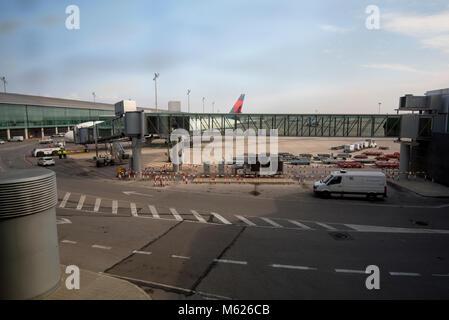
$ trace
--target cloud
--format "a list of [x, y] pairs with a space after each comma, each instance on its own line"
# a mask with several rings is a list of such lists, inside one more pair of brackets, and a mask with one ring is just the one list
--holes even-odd
[[415, 37], [419, 39], [424, 48], [431, 48], [443, 50], [444, 52], [449, 53], [449, 11], [438, 13], [439, 14], [419, 15], [406, 15], [394, 13], [385, 14], [383, 17], [385, 21], [383, 24], [383, 28], [390, 32]]
[[416, 72], [418, 72], [419, 71], [414, 68], [406, 65], [398, 64], [365, 64], [361, 67], [376, 69], [385, 69], [397, 71]]
[[347, 31], [347, 29], [340, 27], [332, 25], [331, 25], [325, 24], [327, 25], [320, 25], [320, 29], [324, 31], [332, 32], [337, 33], [341, 33]]

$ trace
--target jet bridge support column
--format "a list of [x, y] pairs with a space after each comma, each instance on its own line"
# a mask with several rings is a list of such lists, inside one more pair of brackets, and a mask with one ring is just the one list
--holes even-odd
[[144, 112], [140, 111], [125, 112], [125, 136], [131, 137], [132, 143], [132, 152], [131, 169], [137, 173], [137, 177], [140, 178], [142, 177], [141, 152], [142, 145], [145, 138], [145, 134], [147, 134], [147, 127], [146, 118]]

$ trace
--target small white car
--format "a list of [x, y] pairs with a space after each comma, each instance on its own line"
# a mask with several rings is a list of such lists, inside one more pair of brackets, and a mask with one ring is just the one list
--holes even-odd
[[5, 144], [5, 141], [0, 139], [0, 144]]
[[40, 166], [48, 166], [55, 165], [55, 162], [53, 158], [49, 157], [43, 157], [39, 158], [37, 165], [38, 164]]

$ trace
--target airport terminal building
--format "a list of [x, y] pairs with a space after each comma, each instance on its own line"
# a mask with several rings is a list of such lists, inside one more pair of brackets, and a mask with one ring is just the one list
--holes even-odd
[[9, 139], [14, 136], [22, 136], [26, 139], [33, 138], [39, 138], [61, 132], [65, 132], [75, 125], [84, 122], [90, 121], [105, 120], [114, 117], [114, 105], [110, 104], [45, 97], [10, 93], [0, 93], [0, 139]]

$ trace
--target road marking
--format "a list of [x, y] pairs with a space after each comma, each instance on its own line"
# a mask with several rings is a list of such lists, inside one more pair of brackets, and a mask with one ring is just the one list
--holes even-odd
[[63, 200], [61, 202], [59, 207], [62, 208], [64, 208], [65, 207], [68, 200], [71, 194], [70, 192], [66, 192], [66, 194], [64, 196]]
[[132, 216], [136, 217], [137, 215], [137, 211], [136, 204], [131, 202], [130, 204], [131, 212]]
[[160, 218], [160, 217], [155, 206], [151, 205], [148, 205], [149, 209], [151, 213], [154, 218]]
[[134, 255], [135, 254], [139, 254], [150, 255], [153, 253], [151, 252], [141, 251], [137, 250], [133, 250]]
[[69, 219], [65, 218], [57, 218], [56, 220], [56, 224], [71, 224], [71, 221]]
[[256, 224], [244, 217], [239, 215], [235, 215], [235, 217], [236, 217], [245, 223], [250, 226], [256, 226]]
[[271, 264], [270, 266], [274, 268], [282, 268], [289, 269], [306, 270], [317, 270], [317, 268], [305, 266], [286, 265], [279, 264]]
[[91, 248], [96, 248], [100, 249], [109, 250], [112, 248], [108, 246], [97, 245], [95, 244], [91, 246], [93, 247]]
[[441, 277], [449, 277], [449, 274], [432, 274], [432, 276]]
[[304, 224], [294, 220], [287, 220], [291, 223], [295, 225], [300, 227], [301, 228], [305, 230], [310, 230], [313, 229], [308, 226]]
[[84, 202], [86, 198], [86, 196], [85, 195], [81, 195], [79, 201], [77, 205], [76, 210], [81, 210], [83, 206]]
[[202, 223], [207, 223], [207, 222], [197, 211], [193, 210], [191, 210], [191, 212], [198, 221]]
[[97, 198], [95, 204], [94, 208], [94, 212], [98, 212], [101, 204], [101, 200], [102, 200], [101, 198]]
[[77, 242], [75, 241], [67, 240], [63, 240], [60, 242], [70, 244], [77, 244]]
[[359, 232], [372, 232], [395, 233], [411, 233], [432, 234], [449, 234], [449, 230], [433, 229], [408, 228], [394, 227], [372, 226], [366, 225], [344, 224], [347, 227], [351, 228]]
[[265, 217], [261, 217], [260, 219], [261, 219], [275, 227], [282, 228], [283, 228], [283, 226], [270, 219]]
[[211, 215], [212, 215], [222, 222], [224, 224], [233, 224], [230, 222], [226, 219], [220, 215], [216, 213], [212, 212], [211, 211]]
[[324, 223], [318, 222], [314, 222], [318, 225], [322, 227], [332, 231], [336, 231], [337, 229], [331, 226]]
[[174, 208], [169, 208], [170, 211], [175, 218], [176, 220], [180, 221], [184, 220], [183, 219]]
[[420, 276], [420, 274], [418, 273], [402, 272], [390, 272], [389, 271], [390, 275], [395, 276]]
[[232, 260], [224, 259], [214, 259], [214, 262], [224, 263], [237, 264], [243, 265], [247, 265], [247, 262], [245, 261]]
[[340, 273], [352, 273], [361, 274], [365, 274], [367, 273], [363, 270], [344, 269], [335, 269], [335, 272]]
[[118, 202], [117, 200], [113, 200], [112, 203], [112, 212], [113, 214], [117, 214], [118, 208]]
[[186, 259], [186, 260], [190, 259], [190, 257], [177, 255], [171, 255], [172, 258]]

